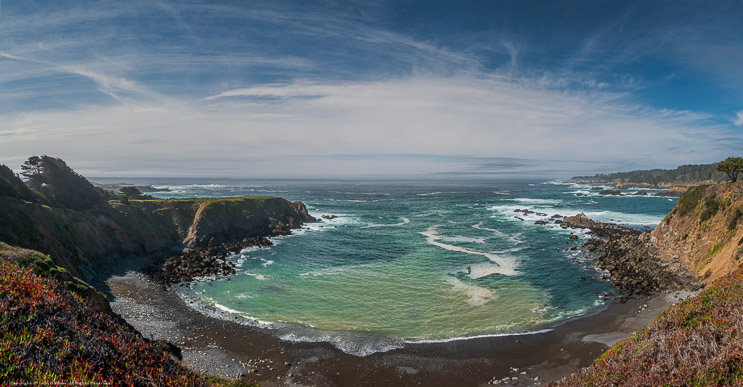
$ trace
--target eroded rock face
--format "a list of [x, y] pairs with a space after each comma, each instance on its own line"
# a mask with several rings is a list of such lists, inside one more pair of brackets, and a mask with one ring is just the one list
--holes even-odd
[[316, 221], [308, 213], [303, 203], [299, 202], [292, 203], [280, 198], [230, 198], [230, 200], [218, 200], [206, 201], [200, 204], [182, 243], [189, 248], [198, 247], [215, 246], [251, 236], [268, 236], [287, 235], [294, 229], [301, 227], [303, 223]]
[[678, 200], [674, 208], [652, 232], [652, 241], [658, 248], [661, 258], [668, 261], [676, 261], [685, 264], [689, 270], [696, 273], [702, 280], [709, 283], [734, 271], [743, 264], [743, 181], [732, 183], [692, 187]]
[[120, 202], [102, 203], [84, 211], [50, 207], [5, 196], [0, 202], [0, 210], [5, 216], [0, 218], [0, 239], [15, 245], [34, 249], [50, 255], [56, 264], [70, 271], [73, 275], [85, 279], [95, 277], [97, 269], [107, 259], [123, 259], [133, 255], [159, 258], [187, 248], [219, 247], [224, 244], [239, 242], [246, 238], [285, 235], [306, 222], [316, 221], [308, 213], [304, 204], [271, 197], [250, 197], [203, 199], [139, 200], [124, 204]]

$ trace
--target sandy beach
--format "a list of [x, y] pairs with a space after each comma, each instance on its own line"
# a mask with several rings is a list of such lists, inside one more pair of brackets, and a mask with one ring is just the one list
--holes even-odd
[[561, 323], [542, 333], [481, 338], [431, 344], [409, 344], [402, 348], [362, 357], [347, 354], [327, 343], [299, 343], [283, 341], [272, 335], [272, 331], [239, 323], [237, 319], [219, 318], [198, 312], [173, 290], [166, 290], [132, 267], [113, 271], [104, 285], [110, 295], [112, 308], [147, 338], [168, 340], [181, 348], [185, 364], [202, 372], [237, 379], [260, 382], [262, 386], [288, 385], [293, 386], [310, 385], [319, 386], [374, 385], [481, 386], [491, 383], [514, 385], [537, 385], [560, 378], [590, 363], [609, 346], [641, 329], [661, 311], [691, 293], [674, 293], [612, 301], [599, 311]]

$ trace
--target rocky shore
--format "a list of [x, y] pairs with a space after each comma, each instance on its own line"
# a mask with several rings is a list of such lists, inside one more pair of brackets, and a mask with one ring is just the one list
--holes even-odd
[[618, 289], [631, 294], [651, 294], [664, 291], [681, 290], [697, 290], [700, 286], [695, 275], [691, 273], [679, 262], [664, 261], [658, 258], [658, 250], [650, 240], [650, 232], [621, 226], [613, 224], [593, 221], [581, 213], [571, 217], [566, 217], [561, 225], [565, 228], [587, 228], [594, 237], [581, 246], [583, 253], [597, 268], [607, 271], [610, 283]]
[[272, 245], [271, 241], [264, 237], [248, 237], [239, 241], [222, 243], [215, 246], [187, 248], [183, 253], [169, 255], [157, 264], [146, 269], [151, 278], [164, 286], [182, 282], [191, 282], [200, 277], [233, 275], [235, 271], [235, 263], [227, 260], [226, 258], [239, 252], [243, 249], [251, 247], [263, 247]]

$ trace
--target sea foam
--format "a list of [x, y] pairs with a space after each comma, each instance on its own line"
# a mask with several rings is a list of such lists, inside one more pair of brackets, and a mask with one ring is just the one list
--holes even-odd
[[426, 237], [426, 242], [431, 245], [450, 251], [454, 251], [467, 254], [484, 256], [499, 266], [497, 273], [505, 275], [512, 276], [517, 274], [515, 261], [508, 260], [501, 256], [495, 254], [477, 251], [440, 242], [441, 237], [437, 232], [437, 226], [431, 226], [425, 231], [419, 233]]

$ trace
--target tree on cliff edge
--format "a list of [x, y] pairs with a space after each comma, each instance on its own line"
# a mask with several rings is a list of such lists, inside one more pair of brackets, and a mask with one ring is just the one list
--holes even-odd
[[21, 174], [28, 178], [28, 185], [45, 196], [56, 206], [78, 210], [85, 210], [105, 200], [101, 192], [83, 177], [75, 172], [61, 159], [44, 155], [31, 157], [23, 164]]
[[723, 161], [718, 164], [717, 169], [719, 171], [726, 173], [732, 182], [737, 181], [738, 175], [743, 173], [743, 158], [739, 157], [729, 157]]

